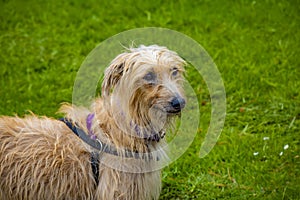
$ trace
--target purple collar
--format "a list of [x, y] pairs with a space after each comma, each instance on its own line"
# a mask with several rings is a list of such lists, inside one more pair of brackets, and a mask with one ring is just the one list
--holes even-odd
[[95, 114], [94, 113], [90, 113], [90, 115], [89, 113], [86, 119], [86, 124], [88, 131], [88, 133], [91, 139], [96, 140], [97, 138], [92, 129], [92, 125]]

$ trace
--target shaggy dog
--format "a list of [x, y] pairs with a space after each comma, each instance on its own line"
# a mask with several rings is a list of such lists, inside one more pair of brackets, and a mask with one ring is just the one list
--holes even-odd
[[0, 199], [47, 199], [51, 200], [68, 199], [135, 199], [139, 200], [152, 199], [158, 199], [161, 189], [161, 177], [158, 163], [166, 158], [167, 146], [164, 137], [166, 131], [172, 123], [172, 118], [180, 114], [185, 105], [185, 99], [182, 86], [185, 61], [174, 52], [156, 45], [148, 46], [143, 46], [132, 48], [116, 57], [105, 71], [102, 87], [102, 98], [96, 98], [89, 109], [72, 105], [63, 105], [60, 111], [66, 115], [60, 120], [30, 115], [24, 118], [0, 116]]

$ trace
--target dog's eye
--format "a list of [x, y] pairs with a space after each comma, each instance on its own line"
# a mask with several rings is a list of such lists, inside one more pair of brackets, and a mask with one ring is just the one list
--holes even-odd
[[156, 78], [156, 77], [155, 73], [151, 72], [148, 73], [142, 78], [148, 82], [154, 82]]
[[178, 68], [174, 67], [174, 69], [173, 67], [171, 73], [172, 75], [173, 76], [177, 76], [179, 71]]

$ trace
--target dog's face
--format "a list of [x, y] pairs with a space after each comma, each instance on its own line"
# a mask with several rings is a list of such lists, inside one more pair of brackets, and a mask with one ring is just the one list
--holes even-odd
[[178, 56], [175, 52], [171, 51], [164, 47], [160, 47], [155, 45], [156, 46], [142, 46], [138, 48], [130, 49], [131, 52], [121, 54], [113, 60], [111, 64], [106, 70], [102, 87], [102, 95], [108, 102], [108, 98], [111, 105], [120, 115], [124, 116], [140, 126], [159, 124], [158, 127], [165, 126], [163, 124], [167, 122], [170, 117], [178, 115], [185, 106], [186, 101], [184, 97], [182, 85], [184, 68], [185, 63], [183, 59]]

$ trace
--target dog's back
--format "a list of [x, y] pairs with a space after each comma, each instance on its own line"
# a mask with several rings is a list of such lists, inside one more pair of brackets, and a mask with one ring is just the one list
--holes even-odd
[[77, 138], [59, 121], [47, 118], [38, 118], [34, 116], [30, 116], [23, 119], [16, 117], [0, 117], [0, 187], [1, 199], [92, 199], [95, 188], [89, 162], [89, 154], [80, 143], [82, 142]]

